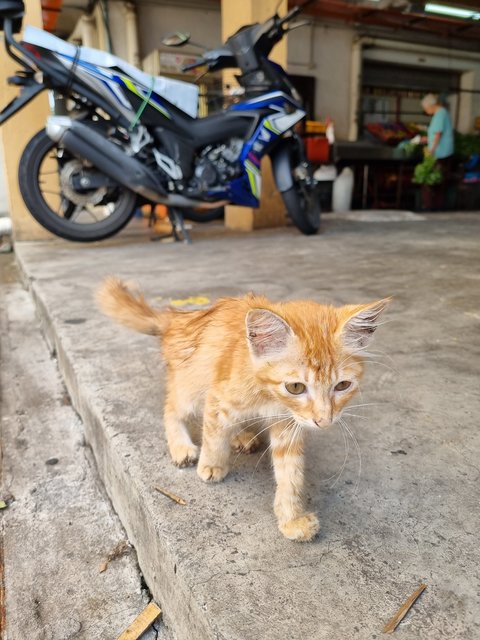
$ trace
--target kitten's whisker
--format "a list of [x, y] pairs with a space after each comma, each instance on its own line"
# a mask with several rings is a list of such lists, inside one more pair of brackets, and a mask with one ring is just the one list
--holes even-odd
[[385, 367], [394, 373], [398, 374], [398, 370], [394, 368], [387, 364], [380, 361], [372, 360], [367, 360], [366, 359], [365, 364], [374, 364]]
[[230, 423], [232, 427], [246, 422], [250, 422], [261, 421], [279, 417], [287, 417], [291, 415], [290, 413], [281, 413], [279, 414], [274, 414], [267, 416], [263, 416], [259, 415], [243, 419]]
[[[288, 421], [286, 425], [282, 431], [279, 436], [280, 440], [284, 435], [291, 427], [294, 423], [294, 419], [293, 418], [289, 421]], [[267, 452], [272, 449], [272, 445], [270, 442], [260, 457], [254, 469], [255, 473], [257, 469], [260, 462]]]
[[367, 351], [368, 346], [356, 348], [354, 352], [350, 354], [337, 366], [340, 368], [351, 359], [360, 357], [366, 361], [371, 357], [384, 357], [388, 359], [393, 363], [394, 362], [393, 358], [384, 352], [380, 350], [376, 351]]
[[295, 423], [295, 427], [294, 427], [292, 435], [290, 439], [289, 446], [288, 444], [286, 455], [288, 456], [290, 453], [292, 447], [296, 438], [297, 434], [301, 433], [300, 432], [299, 430], [300, 426], [296, 421]]
[[362, 403], [364, 404], [350, 405], [349, 406], [350, 409], [363, 407], [370, 406], [381, 406], [387, 403]]
[[254, 474], [256, 472], [259, 464], [262, 459], [265, 455], [271, 448], [271, 442], [265, 449], [265, 450], [261, 455], [255, 466], [254, 470]]
[[334, 474], [325, 480], [327, 482], [335, 478], [333, 484], [328, 488], [332, 489], [336, 485], [340, 478], [345, 468], [347, 462], [349, 451], [349, 446], [348, 441], [346, 437], [342, 423], [339, 421], [340, 426], [342, 435], [344, 442], [344, 458], [343, 463], [339, 471]]
[[293, 418], [291, 418], [287, 423], [282, 431], [278, 437], [280, 439], [282, 439], [284, 436], [290, 429], [295, 423], [295, 419]]
[[353, 417], [363, 419], [368, 419], [368, 417], [367, 416], [357, 415], [359, 414], [354, 414], [347, 412], [343, 412], [342, 415], [343, 416]]
[[[260, 432], [256, 433], [246, 444], [242, 445], [242, 447], [235, 457], [232, 463], [232, 466], [234, 466], [238, 459], [238, 458], [242, 453], [242, 449], [243, 449], [247, 449], [249, 444], [263, 433], [268, 429], [270, 428], [270, 425], [265, 426]], [[234, 434], [237, 435], [239, 434]]]
[[352, 359], [355, 357], [355, 354], [350, 354], [340, 362], [337, 368], [339, 369], [341, 368]]
[[[245, 422], [253, 422], [254, 425], [256, 421], [257, 422], [262, 422], [276, 418], [284, 419], [290, 417], [291, 415], [289, 412], [284, 414], [277, 414], [269, 416], [258, 416], [230, 423], [229, 427], [234, 427]], [[235, 434], [238, 435], [249, 429], [253, 424], [248, 424]]]
[[381, 350], [376, 350], [378, 351], [364, 351], [362, 355], [362, 357], [371, 357], [369, 356], [378, 357], [383, 357], [388, 359], [393, 362], [394, 362], [394, 358], [387, 353]]
[[[267, 425], [261, 430], [257, 433], [245, 444], [243, 446], [244, 449], [247, 449], [250, 443], [254, 441], [257, 438], [263, 433], [269, 429], [277, 424], [281, 423], [285, 418], [281, 418], [281, 419], [276, 421], [272, 424]], [[232, 466], [235, 464], [239, 456], [241, 455], [242, 451], [239, 451], [233, 461]], [[242, 432], [247, 429], [243, 429], [238, 433], [242, 433]], [[240, 434], [234, 434], [238, 436]]]
[[344, 427], [351, 438], [353, 442], [356, 449], [359, 463], [359, 469], [356, 483], [354, 489], [354, 497], [356, 497], [358, 491], [360, 480], [362, 469], [362, 459], [360, 446], [356, 437], [350, 429], [346, 423], [346, 422], [340, 419]]

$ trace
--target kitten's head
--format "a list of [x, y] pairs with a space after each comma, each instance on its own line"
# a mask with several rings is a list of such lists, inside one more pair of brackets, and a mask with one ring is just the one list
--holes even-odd
[[358, 389], [363, 370], [362, 353], [369, 344], [378, 325], [378, 319], [390, 300], [386, 299], [365, 305], [349, 305], [338, 308], [320, 305], [312, 302], [291, 302], [266, 308], [251, 308], [246, 317], [246, 330], [249, 349], [255, 375], [260, 386], [285, 408], [300, 425], [318, 428], [328, 427], [340, 416], [343, 409]]

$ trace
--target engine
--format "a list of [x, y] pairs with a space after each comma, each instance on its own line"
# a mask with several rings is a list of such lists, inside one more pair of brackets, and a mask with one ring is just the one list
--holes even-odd
[[194, 175], [190, 182], [190, 187], [201, 192], [207, 191], [223, 185], [227, 182], [240, 175], [241, 171], [241, 166], [238, 161], [244, 142], [241, 138], [231, 138], [227, 144], [215, 145], [211, 145], [203, 149], [195, 164]]

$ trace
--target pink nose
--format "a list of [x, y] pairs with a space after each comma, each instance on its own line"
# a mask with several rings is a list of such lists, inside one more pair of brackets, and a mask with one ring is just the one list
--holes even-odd
[[325, 427], [329, 425], [330, 423], [330, 421], [328, 419], [324, 418], [320, 418], [318, 419], [314, 419], [313, 421], [317, 427]]

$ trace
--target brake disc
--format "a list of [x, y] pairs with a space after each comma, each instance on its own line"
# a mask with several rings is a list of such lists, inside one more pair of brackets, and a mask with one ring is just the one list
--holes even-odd
[[80, 174], [84, 173], [85, 168], [81, 161], [76, 158], [65, 163], [60, 172], [60, 184], [63, 196], [76, 205], [97, 205], [102, 201], [107, 193], [107, 187], [100, 187], [96, 189], [83, 192], [77, 191], [72, 185], [72, 177], [80, 175], [79, 180], [81, 185], [85, 180], [85, 188], [88, 189], [88, 179]]

